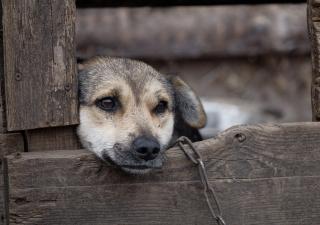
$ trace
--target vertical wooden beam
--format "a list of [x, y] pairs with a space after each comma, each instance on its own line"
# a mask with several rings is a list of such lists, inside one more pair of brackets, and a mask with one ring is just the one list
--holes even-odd
[[[24, 141], [23, 137], [21, 133], [6, 133], [7, 131], [5, 111], [5, 96], [4, 73], [4, 60], [3, 37], [3, 24], [1, 19], [0, 26], [0, 166], [3, 162], [3, 157], [9, 154], [16, 152], [24, 152]], [[0, 169], [0, 225], [3, 225], [5, 222], [5, 214], [4, 197], [3, 193], [4, 189], [3, 184], [3, 171], [1, 166]], [[3, 16], [2, 3], [0, 0], [0, 18], [4, 17]]]
[[[0, 166], [3, 162], [3, 157], [4, 157], [9, 154], [14, 153], [20, 152], [24, 152], [24, 141], [23, 136], [19, 133], [0, 133]], [[4, 173], [1, 166], [0, 167], [0, 225], [6, 224], [5, 223], [5, 212], [4, 193], [5, 190], [3, 184], [3, 179]]]
[[24, 130], [37, 128], [70, 125], [78, 123], [77, 88], [75, 49], [75, 14], [76, 9], [74, 0], [50, 0], [46, 1], [30, 0], [3, 0], [4, 51], [5, 59], [5, 82], [6, 102], [11, 103], [6, 105], [7, 125], [8, 131], [17, 130]]
[[312, 71], [311, 97], [312, 109], [312, 117], [313, 121], [320, 121], [320, 0], [308, 0], [308, 14], [307, 18], [308, 22], [309, 33], [311, 44]]
[[[4, 133], [6, 130], [5, 108], [5, 100], [4, 81], [4, 64], [3, 45], [3, 26], [2, 21], [1, 19], [0, 26], [0, 133]], [[2, 8], [2, 4], [0, 4], [0, 18], [2, 18], [3, 14]]]

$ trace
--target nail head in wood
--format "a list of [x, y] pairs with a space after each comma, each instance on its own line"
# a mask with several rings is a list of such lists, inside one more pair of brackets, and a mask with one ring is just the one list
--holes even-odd
[[245, 141], [246, 139], [246, 138], [245, 134], [241, 133], [237, 133], [236, 135], [235, 133], [235, 137], [240, 143]]
[[22, 77], [22, 74], [20, 73], [16, 73], [15, 78], [16, 81], [21, 81]]

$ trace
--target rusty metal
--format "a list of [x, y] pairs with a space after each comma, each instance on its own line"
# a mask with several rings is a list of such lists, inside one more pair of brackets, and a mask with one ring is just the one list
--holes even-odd
[[[221, 208], [213, 188], [212, 187], [209, 182], [205, 166], [202, 159], [201, 155], [195, 148], [190, 140], [186, 137], [183, 136], [177, 139], [176, 143], [180, 148], [193, 163], [198, 166], [199, 173], [202, 185], [203, 185], [203, 193], [205, 197], [207, 204], [211, 214], [218, 225], [226, 225], [226, 224], [222, 216], [222, 213]], [[187, 145], [190, 149], [189, 151], [186, 147]]]

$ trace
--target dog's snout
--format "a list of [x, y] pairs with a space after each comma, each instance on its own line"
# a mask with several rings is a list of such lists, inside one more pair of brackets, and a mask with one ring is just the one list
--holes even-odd
[[135, 139], [133, 143], [133, 150], [135, 155], [142, 159], [146, 161], [155, 159], [158, 155], [160, 151], [160, 147], [159, 143], [155, 140], [151, 138], [144, 137], [140, 137], [136, 139]]

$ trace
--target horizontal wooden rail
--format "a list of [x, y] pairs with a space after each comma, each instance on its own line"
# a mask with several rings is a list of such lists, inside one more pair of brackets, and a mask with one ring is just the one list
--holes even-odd
[[[116, 169], [103, 164], [87, 151], [82, 150], [21, 153], [9, 156], [4, 161], [5, 187], [10, 190], [6, 198], [6, 202], [10, 224], [30, 223], [35, 224], [119, 224], [142, 225], [165, 224], [178, 225], [211, 224], [212, 220], [204, 199], [197, 169], [180, 150], [174, 148], [167, 151], [167, 160], [163, 169], [155, 171], [149, 175], [139, 176], [127, 175]], [[195, 143], [196, 148], [202, 153], [211, 183], [215, 189], [228, 225], [246, 225], [250, 224], [269, 225], [275, 224], [290, 225], [313, 225], [320, 224], [320, 125], [316, 123], [301, 123], [297, 124], [241, 126], [230, 129], [213, 139]]]
[[247, 4], [269, 4], [274, 3], [278, 4], [295, 3], [306, 3], [306, 0], [270, 0], [272, 1], [264, 0], [173, 0], [169, 1], [157, 0], [120, 0], [116, 1], [94, 0], [89, 1], [85, 0], [76, 0], [77, 7], [83, 8], [88, 7], [130, 7], [153, 6], [159, 7], [174, 6], [180, 6], [213, 5], [224, 5]]
[[205, 7], [191, 8], [185, 7], [178, 9], [165, 9], [133, 8], [116, 10], [108, 8], [100, 9], [78, 10], [77, 15], [77, 56], [85, 59], [94, 56], [98, 53], [102, 55], [145, 59], [162, 60], [192, 59], [217, 57], [219, 58], [256, 56], [261, 55], [310, 55], [310, 44], [307, 33], [306, 18], [306, 5], [283, 5], [275, 7], [270, 5], [231, 7], [227, 6], [221, 7]]

